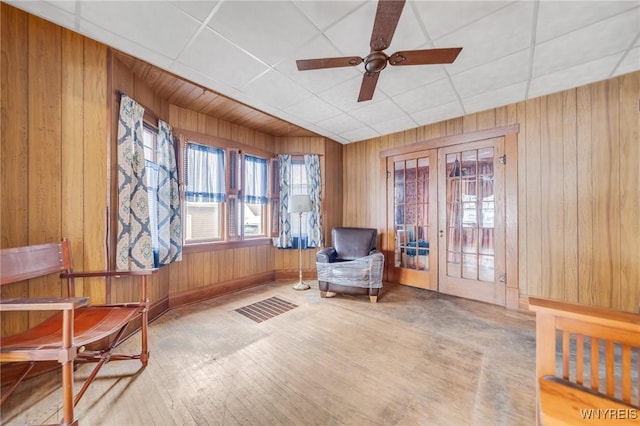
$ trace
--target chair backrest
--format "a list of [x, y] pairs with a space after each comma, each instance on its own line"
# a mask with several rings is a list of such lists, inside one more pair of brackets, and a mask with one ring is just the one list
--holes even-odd
[[60, 242], [4, 249], [0, 250], [0, 284], [7, 284], [20, 281], [43, 276], [57, 272], [72, 271], [72, 263], [69, 240], [65, 239]]
[[369, 255], [370, 251], [376, 248], [377, 236], [377, 230], [372, 228], [340, 227], [332, 229], [332, 242], [337, 254], [337, 258], [343, 260], [352, 260]]

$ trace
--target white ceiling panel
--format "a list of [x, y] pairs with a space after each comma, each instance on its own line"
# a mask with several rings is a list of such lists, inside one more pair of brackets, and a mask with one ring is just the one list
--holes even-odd
[[268, 66], [238, 49], [208, 28], [205, 28], [198, 37], [181, 55], [180, 62], [186, 66], [204, 74], [210, 75], [215, 79], [235, 88], [240, 88], [259, 75], [268, 70]]
[[511, 1], [417, 1], [413, 3], [432, 40], [437, 40], [447, 34], [452, 33], [487, 16], [508, 5]]
[[539, 9], [537, 23], [536, 42], [540, 43], [573, 31], [638, 7], [638, 0], [630, 1], [543, 1], [539, 3]]
[[543, 95], [623, 74], [640, 70], [640, 2], [596, 0], [455, 1], [407, 0], [387, 54], [400, 50], [453, 47], [464, 48], [455, 62], [447, 65], [390, 66], [382, 70], [372, 101], [357, 102], [364, 65], [299, 72], [294, 60], [367, 55], [377, 6], [376, 0], [229, 0], [207, 1], [186, 0], [156, 1], [9, 1], [9, 4], [73, 30], [252, 107], [342, 143], [348, 143]]
[[[435, 47], [441, 48], [448, 47], [464, 47], [454, 63], [446, 66], [449, 73], [453, 75], [477, 66], [491, 62], [517, 51], [530, 47], [533, 21], [534, 2], [530, 1], [515, 2], [493, 13], [435, 41]], [[462, 8], [459, 13], [463, 14]]]
[[288, 52], [295, 49], [317, 35], [316, 29], [291, 2], [279, 1], [224, 1], [221, 6], [208, 23], [210, 27], [233, 43], [260, 58], [269, 65], [274, 65], [283, 57], [288, 56]]
[[456, 101], [458, 97], [451, 84], [448, 78], [437, 81], [414, 89], [394, 97], [396, 104], [409, 113], [425, 110]]
[[[166, 2], [127, 2], [127, 9], [125, 14], [118, 2], [100, 1], [86, 1], [81, 3], [80, 17], [88, 23], [106, 29], [116, 35], [127, 34], [127, 39], [142, 46], [155, 46], [149, 50], [160, 52], [165, 56], [175, 59], [198, 29], [201, 23], [196, 20], [171, 4]], [[155, 23], [155, 25], [139, 25], [139, 21]], [[171, 22], [171, 27], [161, 24], [165, 22]]]
[[640, 32], [640, 6], [624, 14], [618, 15], [572, 32], [535, 46], [533, 77], [536, 77], [592, 61], [600, 57], [605, 57], [614, 53], [626, 51], [632, 44]]

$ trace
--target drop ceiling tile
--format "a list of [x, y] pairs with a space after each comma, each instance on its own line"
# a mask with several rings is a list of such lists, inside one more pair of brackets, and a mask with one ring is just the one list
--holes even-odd
[[446, 77], [443, 65], [418, 65], [416, 66], [390, 66], [385, 69], [379, 79], [378, 83], [378, 87], [382, 89], [388, 96], [394, 96], [424, 85], [433, 82], [440, 80]]
[[408, 129], [419, 127], [417, 123], [408, 115], [407, 115], [390, 120], [378, 122], [369, 126], [382, 135], [386, 135], [402, 131]]
[[321, 121], [315, 124], [321, 128], [325, 128], [334, 133], [340, 135], [345, 133], [351, 131], [364, 127], [364, 123], [359, 121], [347, 114], [340, 114], [340, 115]]
[[236, 88], [240, 88], [268, 69], [268, 67], [234, 46], [206, 27], [198, 36], [191, 45], [187, 47], [178, 60], [185, 66], [206, 75], [210, 75], [230, 86]]
[[485, 17], [508, 5], [511, 1], [415, 1], [414, 5], [429, 34], [432, 39], [436, 40], [461, 28]]
[[633, 48], [628, 52], [614, 72], [613, 75], [614, 76], [625, 74], [639, 70], [640, 70], [640, 46]]
[[416, 49], [421, 47], [424, 48], [430, 47], [430, 45], [425, 47], [425, 43], [432, 41], [427, 38], [420, 23], [413, 10], [411, 5], [408, 1], [404, 7], [390, 45], [385, 51], [389, 55], [397, 51], [403, 51]]
[[362, 107], [352, 111], [349, 114], [355, 118], [370, 126], [378, 122], [403, 117], [407, 114], [401, 109], [390, 99], [385, 99], [378, 102], [370, 103], [364, 101]]
[[464, 112], [459, 102], [455, 101], [435, 107], [419, 111], [411, 114], [411, 117], [420, 125], [426, 125], [449, 119], [462, 116]]
[[457, 91], [461, 98], [468, 98], [479, 94], [486, 93], [491, 96], [488, 92], [520, 82], [528, 80], [529, 75], [530, 49], [526, 49], [496, 60], [492, 62], [452, 76], [452, 80]]
[[630, 12], [613, 17], [540, 44], [535, 46], [533, 76], [537, 77], [563, 69], [584, 63], [619, 52], [624, 52], [631, 44], [637, 35], [640, 27], [640, 8], [636, 8]]
[[525, 98], [527, 86], [527, 81], [523, 81], [509, 86], [499, 88], [491, 91], [489, 95], [486, 93], [462, 99], [465, 113], [469, 114], [485, 110], [518, 102]]
[[342, 113], [342, 112], [325, 101], [315, 96], [311, 96], [285, 109], [285, 112], [287, 112], [294, 116], [312, 123], [316, 123]]
[[339, 135], [351, 142], [355, 142], [373, 138], [381, 136], [380, 134], [373, 129], [369, 127], [361, 127], [363, 128], [353, 130]]
[[204, 22], [209, 15], [213, 9], [220, 1], [211, 1], [213, 0], [204, 1], [180, 0], [178, 1], [171, 1], [170, 3], [196, 19], [201, 22]]
[[540, 43], [570, 32], [585, 26], [590, 25], [638, 6], [637, 0], [631, 1], [593, 1], [541, 1], [539, 4], [536, 35], [536, 42]]
[[276, 70], [271, 69], [241, 88], [241, 91], [254, 98], [262, 101], [279, 109], [284, 110], [308, 97], [312, 96], [311, 93]]
[[300, 1], [293, 3], [318, 29], [323, 30], [334, 24], [359, 7], [365, 2], [361, 1], [350, 1], [313, 0], [309, 1]]
[[449, 80], [445, 78], [393, 97], [393, 99], [398, 106], [409, 113], [413, 113], [432, 108], [455, 101], [458, 99], [456, 94]]
[[484, 64], [531, 46], [531, 29], [533, 22], [534, 2], [530, 1], [514, 2], [508, 6], [500, 9], [494, 13], [472, 23], [459, 30], [434, 41], [434, 47], [442, 48], [449, 47], [462, 47], [463, 49], [454, 63], [445, 66], [446, 70], [452, 75], [456, 74], [480, 65]]
[[606, 57], [564, 69], [532, 79], [529, 91], [528, 98], [532, 98], [576, 87], [583, 85], [591, 81], [603, 80], [609, 78], [613, 69], [622, 57], [622, 52]]
[[270, 65], [274, 65], [291, 51], [317, 35], [318, 31], [291, 2], [279, 1], [276, 6], [272, 1], [228, 1], [223, 3], [207, 25], [233, 43]]
[[[351, 111], [362, 107], [362, 103], [357, 102], [357, 100], [362, 82], [362, 75], [358, 75], [327, 90], [318, 93], [319, 97], [330, 103], [337, 108], [344, 111]], [[377, 102], [387, 98], [383, 91], [376, 89], [372, 100], [366, 102]]]
[[199, 28], [199, 22], [167, 2], [155, 2], [151, 8], [148, 2], [126, 2], [127, 10], [124, 14], [119, 2], [113, 2], [83, 1], [81, 7], [81, 13], [82, 19], [130, 41], [148, 48], [171, 58], [175, 59]]
[[328, 39], [332, 42], [341, 53], [341, 56], [365, 56], [371, 51], [369, 46], [376, 10], [376, 2], [369, 1], [323, 32]]
[[302, 86], [315, 93], [321, 92], [339, 84], [345, 81], [362, 74], [361, 67], [346, 67], [326, 69], [299, 71], [296, 64], [296, 59], [308, 59], [334, 57], [338, 57], [342, 55], [323, 35], [319, 35], [294, 52], [293, 56], [283, 59], [275, 68]]

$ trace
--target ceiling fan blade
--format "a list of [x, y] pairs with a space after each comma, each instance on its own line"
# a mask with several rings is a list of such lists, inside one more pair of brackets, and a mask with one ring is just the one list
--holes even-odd
[[379, 0], [378, 4], [370, 43], [371, 51], [380, 51], [389, 47], [399, 20], [403, 8], [406, 0]]
[[388, 61], [390, 65], [413, 65], [436, 64], [445, 64], [454, 62], [462, 48], [449, 48], [401, 51], [395, 53], [390, 56]]
[[339, 57], [335, 58], [327, 58], [298, 60], [296, 60], [297, 67], [299, 71], [319, 69], [328, 68], [345, 67], [350, 66], [354, 66], [358, 65], [363, 62], [363, 59], [359, 57]]
[[377, 83], [380, 73], [376, 72], [377, 73], [364, 73], [360, 91], [358, 99], [358, 102], [367, 101], [372, 99]]

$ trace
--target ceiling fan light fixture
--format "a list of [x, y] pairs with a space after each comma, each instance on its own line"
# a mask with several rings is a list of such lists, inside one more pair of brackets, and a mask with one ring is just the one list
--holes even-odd
[[388, 58], [383, 52], [376, 51], [369, 54], [365, 59], [365, 63], [364, 68], [369, 73], [376, 73], [381, 71], [385, 68], [387, 64]]

